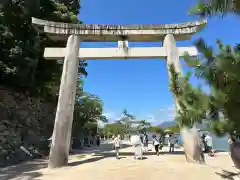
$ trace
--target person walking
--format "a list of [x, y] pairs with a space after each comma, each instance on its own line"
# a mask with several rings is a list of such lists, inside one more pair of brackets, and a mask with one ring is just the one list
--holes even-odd
[[88, 145], [86, 146], [91, 147], [91, 135], [89, 134], [87, 138], [87, 143]]
[[143, 134], [140, 134], [140, 138], [142, 145], [144, 142], [144, 138]]
[[156, 135], [153, 135], [153, 145], [157, 156], [159, 156], [159, 148], [160, 144], [158, 140], [157, 139]]
[[143, 139], [144, 143], [144, 151], [147, 152], [148, 150], [148, 136], [146, 132], [144, 135], [144, 141]]
[[119, 153], [121, 141], [121, 137], [119, 133], [114, 139], [114, 147], [116, 154], [116, 159], [119, 159]]
[[205, 158], [204, 153], [205, 147], [204, 143], [205, 144], [204, 140], [205, 141], [204, 139], [205, 137], [204, 133], [200, 138], [200, 134], [198, 131], [198, 141], [200, 149], [199, 148], [200, 154], [200, 162], [201, 164], [205, 164]]
[[141, 139], [139, 134], [135, 134], [137, 135], [132, 135], [131, 138], [131, 142], [133, 146], [134, 151], [134, 155], [133, 159], [137, 160], [138, 159], [142, 159], [142, 144]]
[[169, 136], [169, 152], [174, 152], [174, 148], [175, 140], [173, 136], [172, 135], [171, 133]]
[[207, 152], [209, 156], [215, 156], [214, 150], [213, 149], [213, 145], [212, 138], [208, 133], [205, 138], [205, 140], [207, 148]]
[[202, 134], [201, 139], [201, 146], [204, 153], [206, 153], [207, 149], [207, 147], [205, 139], [206, 135], [204, 134]]
[[96, 139], [96, 145], [99, 146], [100, 146], [100, 136], [101, 135], [97, 134]]
[[159, 146], [159, 150], [163, 150], [162, 149], [164, 145], [164, 136], [162, 135], [160, 135], [159, 140], [160, 145]]

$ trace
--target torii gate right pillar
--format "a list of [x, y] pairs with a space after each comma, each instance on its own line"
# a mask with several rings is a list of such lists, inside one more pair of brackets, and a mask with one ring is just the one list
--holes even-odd
[[[190, 131], [186, 129], [181, 129], [181, 133], [184, 149], [186, 160], [189, 162], [200, 163], [204, 163], [204, 159], [202, 155], [200, 144], [200, 138], [196, 129], [191, 129], [191, 131]], [[164, 39], [163, 44], [167, 54], [167, 65], [170, 83], [171, 83], [172, 77], [169, 67], [172, 64], [175, 70], [178, 74], [183, 76], [183, 72], [181, 66], [177, 46], [176, 48], [176, 43], [173, 34], [167, 34]], [[181, 111], [177, 97], [174, 94], [174, 99], [175, 103], [176, 111]]]
[[[167, 55], [167, 66], [169, 77], [169, 81], [171, 84], [171, 78], [172, 80], [170, 69], [169, 70], [170, 65], [174, 65], [173, 66], [175, 70], [175, 71], [181, 75], [183, 75], [182, 69], [181, 66], [179, 57], [178, 50], [176, 46], [176, 42], [174, 38], [173, 34], [168, 34], [164, 37], [163, 46], [165, 48]], [[179, 105], [178, 105], [176, 97], [174, 97], [175, 100], [176, 110], [179, 110]]]

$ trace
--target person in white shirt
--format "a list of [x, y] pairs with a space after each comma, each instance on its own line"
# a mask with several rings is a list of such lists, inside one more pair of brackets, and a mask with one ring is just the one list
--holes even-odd
[[141, 140], [140, 135], [136, 134], [137, 135], [132, 135], [131, 138], [131, 142], [134, 148], [134, 155], [133, 159], [137, 160], [138, 159], [142, 159], [142, 152], [143, 154], [142, 149], [143, 151], [142, 147], [142, 143]]
[[213, 145], [212, 141], [212, 137], [208, 134], [207, 134], [204, 140], [205, 140], [207, 147], [211, 149]]
[[114, 146], [116, 153], [116, 158], [119, 159], [119, 152], [121, 140], [121, 137], [119, 133], [114, 139]]
[[214, 156], [215, 154], [214, 155], [213, 144], [212, 137], [208, 134], [207, 134], [204, 140], [205, 140], [207, 151], [208, 152], [210, 156]]
[[175, 139], [170, 133], [169, 138], [169, 152], [174, 152], [174, 149]]

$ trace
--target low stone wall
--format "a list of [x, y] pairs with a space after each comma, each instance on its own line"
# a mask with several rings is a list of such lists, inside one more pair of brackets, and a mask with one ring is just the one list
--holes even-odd
[[22, 146], [24, 147], [34, 154], [41, 154], [40, 156], [47, 155], [49, 150], [48, 147], [48, 143], [49, 143], [47, 139], [51, 136], [54, 123], [54, 119], [55, 113], [56, 103], [50, 102], [45, 102], [40, 99], [36, 98], [32, 98], [4, 87], [0, 85], [0, 166], [10, 165], [22, 161], [35, 157], [35, 155], [32, 157], [23, 152], [20, 148]]

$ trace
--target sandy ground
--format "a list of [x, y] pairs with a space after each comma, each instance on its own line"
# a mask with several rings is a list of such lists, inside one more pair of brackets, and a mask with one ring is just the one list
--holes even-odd
[[206, 156], [206, 165], [201, 165], [189, 163], [186, 162], [183, 152], [180, 149], [170, 155], [165, 147], [165, 153], [159, 156], [155, 156], [153, 152], [149, 152], [144, 155], [146, 157], [142, 160], [133, 160], [133, 148], [126, 144], [124, 146], [121, 150], [121, 159], [117, 160], [113, 151], [111, 143], [105, 143], [99, 148], [90, 148], [69, 157], [69, 166], [67, 167], [52, 170], [46, 169], [47, 161], [34, 161], [17, 165], [15, 166], [0, 169], [0, 180], [80, 180], [78, 179], [86, 180], [153, 180], [217, 180], [226, 179], [231, 180], [240, 179], [237, 169], [233, 165], [228, 153], [218, 153], [216, 157], [210, 157]]

